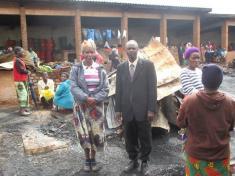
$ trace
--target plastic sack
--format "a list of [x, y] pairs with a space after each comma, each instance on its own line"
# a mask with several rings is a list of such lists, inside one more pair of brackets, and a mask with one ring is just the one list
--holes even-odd
[[54, 94], [51, 90], [47, 89], [42, 91], [42, 96], [46, 99], [44, 100], [48, 101], [54, 97]]
[[115, 117], [115, 111], [114, 107], [115, 105], [113, 97], [111, 97], [110, 96], [109, 101], [106, 112], [106, 119], [108, 126], [108, 128], [113, 129], [111, 128], [116, 128], [120, 126], [121, 126], [121, 122], [118, 121]]

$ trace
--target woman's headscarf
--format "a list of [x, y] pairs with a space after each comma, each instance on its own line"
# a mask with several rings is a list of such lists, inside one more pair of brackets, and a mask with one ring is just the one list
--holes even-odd
[[96, 45], [94, 41], [90, 39], [86, 40], [84, 40], [81, 46], [81, 50], [83, 54], [84, 51], [91, 50], [96, 51]]
[[187, 49], [184, 54], [185, 59], [189, 59], [192, 53], [196, 52], [199, 53], [199, 51], [200, 53], [199, 48], [195, 47], [191, 47], [187, 48]]

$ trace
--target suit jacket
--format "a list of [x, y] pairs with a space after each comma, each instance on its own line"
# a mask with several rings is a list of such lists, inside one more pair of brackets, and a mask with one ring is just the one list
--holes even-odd
[[129, 69], [129, 65], [128, 61], [125, 62], [119, 65], [117, 69], [116, 82], [116, 99], [115, 112], [121, 112], [124, 121], [130, 121], [134, 118], [138, 121], [143, 121], [147, 119], [147, 113], [148, 111], [152, 112], [156, 112], [156, 84], [157, 80], [154, 66], [152, 62], [145, 59], [139, 58], [132, 81], [131, 80]]

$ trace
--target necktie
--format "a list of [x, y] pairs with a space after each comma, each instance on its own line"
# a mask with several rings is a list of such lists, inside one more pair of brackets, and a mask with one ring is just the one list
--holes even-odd
[[134, 64], [131, 64], [129, 69], [131, 80], [133, 80], [135, 70], [134, 67], [135, 67]]

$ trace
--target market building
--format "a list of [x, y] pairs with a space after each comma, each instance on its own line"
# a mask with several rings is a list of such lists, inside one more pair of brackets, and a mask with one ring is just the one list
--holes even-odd
[[[90, 0], [7, 0], [9, 1], [0, 0], [0, 50], [19, 45], [26, 49], [33, 48], [43, 62], [60, 61], [65, 61], [76, 62], [75, 58], [79, 59], [81, 51], [81, 42], [85, 39], [90, 38], [94, 39], [98, 47], [98, 51], [104, 56], [107, 56], [107, 49], [113, 45], [118, 45], [121, 52], [126, 41], [130, 39], [134, 39], [139, 43], [140, 47], [145, 47], [152, 37], [158, 37], [162, 44], [170, 46], [178, 46], [183, 43], [190, 42], [199, 47], [201, 43], [212, 41], [221, 46], [227, 49], [230, 43], [235, 43], [235, 15], [222, 15], [210, 14], [211, 8], [176, 6], [170, 6], [165, 4], [141, 2], [128, 1], [128, 2], [113, 0], [104, 1], [98, 0], [88, 1]], [[13, 76], [10, 74], [0, 73], [1, 75]], [[5, 91], [0, 91], [5, 95]], [[1, 86], [0, 90], [4, 90]]]

